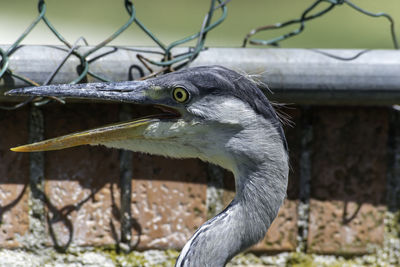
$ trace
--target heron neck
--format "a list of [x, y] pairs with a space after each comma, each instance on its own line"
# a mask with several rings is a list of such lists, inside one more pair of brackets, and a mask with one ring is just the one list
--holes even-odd
[[287, 172], [276, 169], [277, 163], [271, 162], [264, 164], [255, 164], [250, 167], [247, 161], [244, 166], [238, 164], [235, 172], [236, 188], [236, 196], [226, 209], [213, 218], [208, 221], [199, 228], [183, 249], [178, 259], [176, 266], [224, 266], [233, 256], [261, 240], [265, 235], [271, 223], [276, 216], [286, 194], [287, 180]]

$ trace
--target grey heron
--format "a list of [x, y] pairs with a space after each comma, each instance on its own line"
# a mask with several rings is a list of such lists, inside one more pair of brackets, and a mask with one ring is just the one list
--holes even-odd
[[16, 89], [7, 92], [8, 95], [25, 95], [66, 97], [111, 100], [139, 104], [153, 105], [160, 110], [160, 114], [153, 115], [127, 122], [123, 122], [14, 148], [11, 150], [21, 152], [56, 150], [85, 144], [94, 145], [101, 145], [176, 158], [196, 158], [219, 165], [233, 172], [235, 179], [236, 194], [232, 202], [220, 213], [202, 225], [184, 246], [176, 262], [176, 266], [224, 266], [234, 256], [262, 239], [276, 216], [286, 194], [289, 170], [287, 144], [280, 122], [271, 104], [253, 81], [236, 72], [220, 66], [203, 66], [190, 68], [141, 81], [78, 84], [74, 85], [53, 85]]

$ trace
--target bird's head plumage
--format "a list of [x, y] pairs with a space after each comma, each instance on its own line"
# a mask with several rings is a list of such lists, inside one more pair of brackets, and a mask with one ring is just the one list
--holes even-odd
[[143, 81], [135, 81], [104, 83], [95, 83], [71, 85], [53, 85], [10, 90], [7, 95], [27, 95], [98, 99], [125, 102], [135, 104], [152, 105], [159, 109], [161, 113], [152, 115], [132, 121], [119, 123], [95, 129], [72, 134], [28, 145], [17, 147], [11, 150], [23, 152], [53, 150], [86, 144], [95, 145], [99, 144], [172, 157], [197, 157], [230, 168], [231, 147], [240, 145], [239, 139], [255, 133], [255, 138], [263, 138], [259, 128], [260, 123], [267, 127], [265, 134], [273, 135], [275, 140], [286, 150], [286, 142], [277, 115], [268, 100], [253, 81], [236, 72], [220, 66], [205, 66], [191, 68], [163, 75]]

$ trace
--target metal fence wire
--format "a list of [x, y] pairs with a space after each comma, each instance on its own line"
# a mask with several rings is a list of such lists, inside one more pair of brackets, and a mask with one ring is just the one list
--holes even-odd
[[[399, 47], [396, 36], [395, 31], [395, 24], [393, 18], [389, 15], [383, 12], [377, 13], [373, 13], [366, 10], [360, 7], [348, 0], [317, 0], [304, 10], [300, 17], [301, 18], [290, 20], [285, 22], [262, 26], [254, 29], [249, 32], [244, 39], [243, 46], [244, 48], [249, 43], [253, 45], [266, 45], [279, 46], [279, 43], [282, 41], [295, 36], [303, 32], [305, 28], [306, 22], [315, 19], [324, 15], [331, 11], [336, 7], [342, 5], [346, 5], [365, 15], [377, 18], [378, 17], [383, 17], [387, 19], [390, 23], [390, 32], [394, 48], [399, 50]], [[253, 36], [260, 32], [277, 29], [284, 28], [295, 24], [299, 25], [299, 28], [277, 37], [266, 40], [258, 39], [252, 39]], [[315, 11], [319, 8], [324, 4], [328, 4], [321, 9], [323, 10]]]
[[[58, 65], [42, 85], [49, 84], [57, 74], [69, 57], [74, 56], [80, 60], [80, 66], [77, 68], [78, 72], [78, 77], [70, 82], [72, 84], [83, 82], [89, 75], [101, 81], [107, 82], [111, 80], [98, 73], [94, 73], [90, 68], [90, 63], [102, 56], [108, 55], [106, 53], [91, 59], [90, 56], [116, 38], [129, 27], [136, 25], [147, 35], [153, 40], [159, 51], [154, 51], [140, 50], [136, 55], [138, 59], [150, 73], [140, 79], [145, 79], [163, 73], [171, 72], [186, 67], [204, 50], [207, 33], [214, 29], [224, 21], [227, 16], [227, 4], [232, 0], [211, 0], [209, 10], [205, 16], [199, 28], [200, 30], [189, 36], [166, 45], [154, 34], [137, 18], [134, 4], [129, 0], [124, 0], [124, 5], [129, 18], [125, 24], [107, 38], [89, 50], [83, 53], [79, 52], [80, 42], [87, 46], [88, 44], [83, 36], [73, 43], [67, 41], [57, 29], [52, 24], [46, 16], [46, 5], [45, 0], [38, 0], [38, 15], [34, 20], [12, 45], [6, 50], [0, 49], [0, 79], [4, 79], [7, 76], [24, 81], [29, 86], [39, 86], [38, 83], [13, 71], [9, 68], [10, 58], [15, 51], [19, 48], [21, 43], [27, 35], [29, 35], [39, 22], [43, 21], [60, 42], [66, 46], [65, 48], [55, 47], [65, 51], [65, 57]], [[389, 15], [385, 13], [372, 13], [361, 8], [347, 0], [316, 0], [313, 4], [305, 9], [299, 18], [280, 23], [258, 27], [249, 32], [245, 37], [242, 46], [244, 47], [249, 44], [254, 45], [262, 45], [279, 46], [280, 42], [299, 34], [305, 29], [306, 22], [320, 17], [332, 10], [339, 5], [346, 5], [368, 16], [375, 17], [385, 17], [390, 23], [390, 30], [394, 48], [399, 48], [395, 33], [394, 19]], [[257, 34], [264, 31], [286, 27], [292, 25], [299, 25], [298, 29], [268, 40], [256, 39], [252, 37]], [[12, 106], [0, 106], [0, 109], [7, 110], [14, 110], [31, 103], [37, 106], [45, 104], [52, 100], [63, 102], [63, 99], [51, 98], [44, 99], [31, 97], [22, 102]], [[195, 41], [196, 45], [193, 47], [188, 47], [186, 52], [179, 54], [173, 54], [172, 49], [186, 44], [191, 41]], [[159, 60], [151, 59], [147, 56], [151, 54], [159, 55]], [[324, 2], [327, 6], [320, 11], [316, 11]]]

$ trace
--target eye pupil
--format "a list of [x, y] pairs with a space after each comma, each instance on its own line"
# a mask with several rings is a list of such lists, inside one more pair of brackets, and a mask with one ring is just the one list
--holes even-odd
[[181, 87], [176, 87], [173, 91], [172, 95], [175, 100], [176, 101], [182, 103], [188, 100], [189, 98], [189, 94], [186, 89], [185, 89]]

